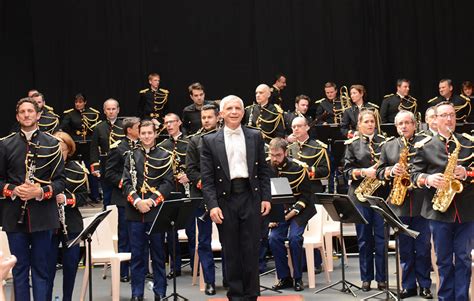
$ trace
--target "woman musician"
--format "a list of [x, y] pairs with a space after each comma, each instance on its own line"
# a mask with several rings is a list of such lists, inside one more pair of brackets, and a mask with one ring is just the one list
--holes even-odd
[[374, 281], [374, 247], [375, 251], [376, 282], [378, 282], [378, 289], [383, 290], [386, 286], [386, 274], [384, 262], [384, 230], [382, 217], [372, 209], [362, 196], [365, 195], [376, 195], [381, 196], [384, 192], [380, 181], [376, 179], [376, 167], [380, 154], [381, 148], [385, 141], [384, 136], [375, 134], [376, 126], [376, 114], [373, 110], [367, 109], [362, 109], [358, 115], [358, 136], [346, 141], [347, 146], [345, 156], [344, 174], [350, 181], [350, 185], [348, 195], [361, 213], [368, 222], [368, 224], [356, 224], [356, 228], [359, 250], [360, 269], [363, 291], [369, 291], [372, 279]]
[[53, 135], [59, 140], [63, 158], [65, 162], [65, 168], [66, 186], [64, 192], [57, 195], [56, 198], [60, 220], [60, 228], [53, 235], [50, 253], [50, 259], [48, 272], [50, 277], [48, 291], [48, 296], [47, 300], [52, 300], [52, 293], [56, 269], [56, 264], [58, 256], [59, 242], [62, 242], [63, 289], [63, 296], [62, 300], [72, 300], [74, 285], [78, 264], [80, 260], [80, 245], [68, 248], [64, 244], [70, 239], [74, 239], [83, 229], [83, 222], [81, 214], [78, 208], [86, 203], [88, 193], [87, 184], [87, 168], [77, 161], [70, 160], [76, 149], [76, 145], [70, 135], [64, 132], [57, 132]]

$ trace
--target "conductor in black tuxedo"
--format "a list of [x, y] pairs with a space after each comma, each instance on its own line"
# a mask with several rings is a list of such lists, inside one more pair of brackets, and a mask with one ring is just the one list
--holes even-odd
[[265, 161], [264, 142], [259, 131], [240, 126], [244, 113], [243, 101], [237, 96], [230, 95], [222, 99], [220, 103], [220, 114], [224, 121], [224, 127], [217, 132], [203, 136], [201, 158], [202, 190], [212, 221], [218, 225], [221, 240], [226, 256], [226, 276], [229, 287], [227, 294], [229, 300], [249, 301], [256, 300], [259, 293], [259, 277], [258, 264], [261, 216], [267, 215], [271, 209], [270, 171]]

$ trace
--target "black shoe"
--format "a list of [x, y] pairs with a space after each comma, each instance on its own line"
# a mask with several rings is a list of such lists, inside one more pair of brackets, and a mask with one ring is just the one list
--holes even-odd
[[208, 295], [214, 295], [216, 294], [215, 285], [214, 283], [206, 283], [205, 288], [205, 294]]
[[120, 282], [129, 282], [130, 280], [129, 276], [125, 276], [120, 278]]
[[295, 278], [294, 289], [296, 291], [303, 291], [304, 289], [304, 284], [302, 280], [303, 279], [301, 279], [296, 280]]
[[382, 290], [381, 291], [386, 289], [387, 287], [387, 283], [383, 281], [379, 282], [377, 282], [377, 286], [378, 290]]
[[223, 288], [226, 290], [230, 289], [229, 288], [229, 286], [226, 280], [223, 280], [223, 284], [222, 282], [223, 286]]
[[413, 289], [403, 289], [400, 293], [400, 298], [403, 299], [415, 296], [417, 296], [417, 289], [415, 288]]
[[161, 301], [161, 297], [159, 295], [155, 295], [154, 297], [154, 301]]
[[133, 297], [132, 296], [131, 301], [143, 301], [143, 297], [141, 297], [135, 296], [137, 297]]
[[277, 290], [289, 288], [293, 287], [293, 279], [290, 277], [286, 277], [288, 278], [279, 279], [278, 283], [272, 286], [272, 289]]
[[181, 271], [177, 271], [177, 272], [172, 271], [167, 275], [167, 279], [169, 279], [170, 280], [174, 278], [172, 277], [177, 277], [181, 276]]
[[148, 272], [149, 273], [146, 273], [145, 277], [146, 279], [150, 279], [153, 280], [154, 278], [153, 274]]
[[371, 290], [371, 282], [369, 281], [365, 281], [362, 283], [362, 287], [361, 288], [363, 292], [367, 292]]
[[425, 299], [433, 299], [433, 296], [429, 288], [420, 288], [419, 296]]
[[316, 267], [315, 270], [315, 274], [320, 274], [324, 271], [323, 270], [322, 266], [318, 266], [320, 267]]

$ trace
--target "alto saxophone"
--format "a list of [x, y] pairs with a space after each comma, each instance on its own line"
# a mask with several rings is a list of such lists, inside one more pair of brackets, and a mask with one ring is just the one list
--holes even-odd
[[400, 206], [404, 203], [407, 191], [411, 184], [410, 177], [409, 178], [407, 159], [408, 161], [409, 148], [405, 138], [401, 138], [404, 143], [404, 148], [402, 149], [398, 163], [405, 171], [403, 174], [394, 178], [392, 189], [389, 196], [390, 202], [395, 205]]
[[383, 183], [384, 182], [376, 178], [368, 178], [366, 177], [355, 190], [355, 194], [357, 198], [360, 202], [365, 202], [368, 200], [364, 197], [366, 196], [371, 196]]
[[453, 133], [452, 134], [453, 140], [455, 141], [456, 145], [455, 149], [452, 153], [448, 155], [448, 160], [447, 165], [443, 174], [445, 185], [441, 188], [437, 189], [434, 196], [432, 200], [433, 204], [433, 209], [442, 212], [446, 212], [450, 205], [455, 195], [463, 191], [463, 184], [459, 180], [455, 179], [454, 175], [454, 171], [457, 165], [458, 158], [461, 147], [460, 143]]

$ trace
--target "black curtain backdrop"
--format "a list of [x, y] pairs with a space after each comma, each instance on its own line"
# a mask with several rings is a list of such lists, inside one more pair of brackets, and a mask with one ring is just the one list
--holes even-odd
[[255, 87], [262, 82], [271, 84], [275, 72], [287, 73], [288, 86], [283, 95], [288, 108], [296, 95], [303, 93], [315, 99], [323, 97], [323, 83], [334, 80], [338, 85], [364, 84], [367, 88], [369, 101], [380, 103], [383, 95], [394, 92], [396, 78], [405, 77], [412, 81], [412, 95], [418, 98], [424, 109], [426, 100], [436, 95], [438, 80], [446, 77], [453, 78], [457, 94], [462, 80], [474, 80], [473, 67], [474, 28], [473, 23], [474, 0], [364, 0], [231, 0], [221, 1], [80, 0], [53, 0], [49, 1], [15, 0], [0, 0], [0, 31], [1, 53], [0, 86], [2, 105], [0, 133], [6, 135], [15, 118], [15, 103], [31, 88], [36, 88], [45, 94], [47, 102], [58, 113], [73, 106], [73, 95], [78, 92], [85, 93], [91, 106], [100, 109], [105, 98], [114, 97], [121, 102], [122, 115], [135, 115], [139, 90], [147, 87], [147, 74], [156, 71], [161, 75], [161, 86], [171, 91], [169, 109], [180, 114], [183, 107], [191, 102], [187, 93], [187, 85], [198, 80], [205, 86], [207, 99], [218, 99], [229, 94], [240, 95], [246, 103], [252, 102]]

